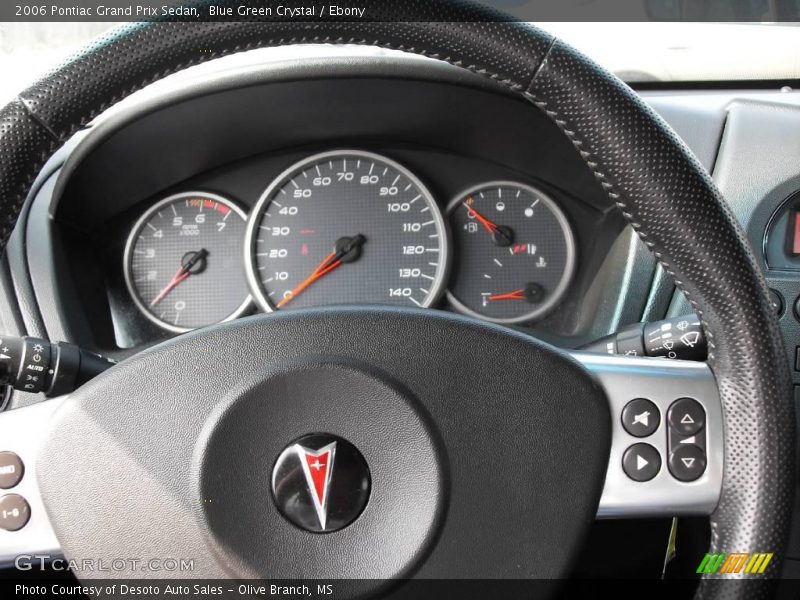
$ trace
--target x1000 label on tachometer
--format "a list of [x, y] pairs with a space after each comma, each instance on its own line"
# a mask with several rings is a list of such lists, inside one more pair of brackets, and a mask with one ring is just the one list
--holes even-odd
[[264, 310], [343, 304], [385, 304], [422, 307], [431, 305], [442, 292], [447, 256], [446, 228], [438, 206], [421, 181], [404, 167], [385, 157], [363, 151], [335, 151], [312, 156], [292, 166], [278, 177], [262, 195], [248, 222], [246, 248], [249, 279], [257, 300]]

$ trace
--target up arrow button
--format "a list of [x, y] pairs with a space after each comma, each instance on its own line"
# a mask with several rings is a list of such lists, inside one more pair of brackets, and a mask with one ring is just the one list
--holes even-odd
[[675, 432], [682, 436], [692, 436], [698, 433], [705, 425], [705, 412], [700, 403], [693, 399], [689, 398], [681, 398], [674, 402], [668, 410], [667, 419], [670, 426]]

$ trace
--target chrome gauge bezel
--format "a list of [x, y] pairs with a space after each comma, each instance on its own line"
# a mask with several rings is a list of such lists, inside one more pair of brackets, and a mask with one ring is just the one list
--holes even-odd
[[546, 302], [518, 317], [508, 318], [502, 318], [490, 317], [472, 309], [462, 303], [448, 287], [446, 294], [449, 304], [460, 313], [490, 322], [501, 324], [525, 324], [541, 318], [554, 309], [563, 299], [568, 289], [574, 275], [576, 264], [577, 246], [573, 230], [565, 214], [558, 204], [546, 193], [534, 186], [516, 181], [504, 180], [484, 182], [470, 187], [457, 194], [448, 204], [445, 211], [446, 218], [449, 225], [452, 212], [460, 205], [464, 198], [485, 189], [500, 187], [513, 187], [521, 189], [533, 194], [543, 202], [553, 213], [561, 228], [566, 241], [566, 255], [565, 268], [557, 286]]
[[261, 195], [250, 214], [245, 234], [244, 255], [247, 278], [251, 293], [258, 307], [267, 313], [279, 311], [268, 297], [258, 277], [258, 267], [256, 259], [255, 246], [257, 238], [256, 231], [267, 208], [274, 194], [294, 176], [311, 164], [344, 156], [354, 156], [370, 160], [380, 161], [392, 167], [409, 179], [418, 189], [428, 205], [435, 221], [441, 239], [439, 255], [440, 259], [428, 294], [424, 301], [420, 303], [420, 308], [428, 308], [437, 302], [442, 296], [446, 287], [450, 260], [449, 256], [450, 242], [448, 224], [435, 198], [426, 185], [410, 170], [396, 161], [384, 155], [368, 151], [351, 149], [337, 149], [314, 154], [294, 163], [277, 175]]
[[[150, 219], [155, 214], [163, 207], [180, 200], [200, 197], [210, 199], [220, 203], [232, 210], [247, 223], [248, 215], [238, 204], [218, 194], [202, 191], [188, 191], [177, 193], [161, 199], [145, 211], [132, 227], [126, 242], [123, 259], [123, 269], [125, 281], [129, 294], [142, 315], [150, 321], [161, 328], [172, 333], [185, 333], [197, 329], [177, 326], [162, 320], [150, 311], [149, 307], [141, 300], [134, 282], [131, 265], [135, 241]], [[252, 295], [248, 295], [235, 311], [221, 320], [208, 325], [230, 321], [239, 317], [250, 308], [253, 302]]]

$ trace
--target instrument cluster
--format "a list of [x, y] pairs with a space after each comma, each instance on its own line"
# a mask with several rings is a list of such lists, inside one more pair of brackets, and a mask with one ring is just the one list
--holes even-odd
[[248, 215], [233, 199], [201, 190], [184, 191], [161, 199], [145, 211], [130, 230], [124, 253], [124, 280], [137, 308], [160, 328], [177, 333], [236, 318], [255, 307], [267, 312], [331, 305], [364, 304], [428, 307], [446, 304], [461, 313], [500, 323], [528, 323], [553, 310], [565, 296], [576, 266], [576, 240], [564, 211], [543, 191], [523, 182], [487, 181], [439, 203], [420, 178], [392, 158], [360, 150], [335, 150], [303, 158], [263, 185], [265, 189]]

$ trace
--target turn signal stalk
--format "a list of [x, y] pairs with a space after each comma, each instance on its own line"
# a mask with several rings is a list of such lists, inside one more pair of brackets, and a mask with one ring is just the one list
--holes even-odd
[[52, 343], [48, 340], [32, 337], [22, 337], [0, 336], [0, 385], [7, 385], [16, 390], [32, 393], [43, 393], [49, 397], [62, 395], [73, 391], [94, 377], [105, 371], [116, 363], [112, 360], [65, 342]]

